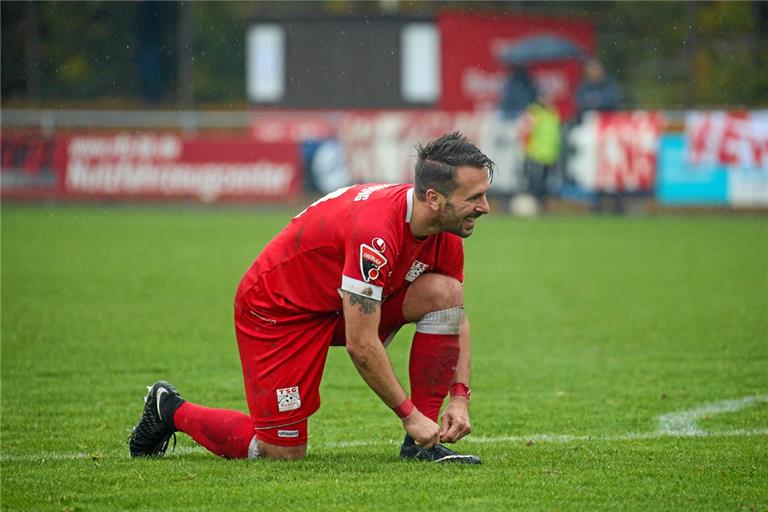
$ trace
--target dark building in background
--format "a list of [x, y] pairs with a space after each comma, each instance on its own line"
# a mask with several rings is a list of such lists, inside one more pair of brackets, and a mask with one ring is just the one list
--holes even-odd
[[[434, 98], [435, 82], [408, 79], [403, 70], [428, 65], [429, 58], [415, 57], [410, 68], [403, 65], [404, 26], [422, 21], [440, 22], [446, 12], [456, 12], [461, 23], [480, 15], [500, 21], [519, 18], [582, 20], [594, 26], [599, 57], [624, 90], [627, 107], [654, 108], [765, 106], [768, 75], [765, 35], [768, 30], [767, 1], [736, 2], [660, 2], [650, 9], [642, 2], [284, 2], [108, 2], [104, 1], [34, 2], [3, 1], [2, 6], [2, 100], [5, 107], [85, 108], [94, 107], [139, 108], [146, 106], [243, 109], [253, 105], [298, 108], [380, 108], [422, 106], [451, 110], [470, 110], [478, 106], [466, 97], [454, 103], [445, 103], [444, 92], [468, 88], [487, 105], [494, 99], [498, 78], [493, 70], [481, 65], [460, 77], [451, 67], [457, 52], [486, 52], [477, 42], [489, 35], [464, 23], [450, 49], [450, 59], [443, 58], [437, 84], [444, 98]], [[253, 98], [246, 90], [247, 72], [245, 55], [248, 35], [254, 25], [283, 25], [285, 68], [279, 98]], [[412, 96], [405, 84], [426, 83], [430, 86]]]
[[[412, 27], [435, 30], [430, 20], [398, 17], [353, 18], [349, 17], [259, 20], [250, 30], [248, 48], [249, 100], [256, 105], [295, 108], [397, 108], [432, 105], [437, 97], [415, 98], [408, 95], [404, 59], [417, 59], [418, 55], [404, 55], [409, 52], [424, 52], [426, 59], [438, 57], [423, 45], [418, 50], [408, 44], [406, 35]], [[435, 62], [423, 62], [422, 81], [438, 80], [427, 75]]]

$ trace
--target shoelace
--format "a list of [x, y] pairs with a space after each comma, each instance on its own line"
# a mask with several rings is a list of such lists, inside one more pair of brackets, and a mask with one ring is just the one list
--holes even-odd
[[162, 447], [158, 453], [160, 453], [165, 454], [167, 450], [171, 438], [173, 438], [173, 443], [172, 452], [175, 452], [175, 449], [177, 441], [176, 434], [174, 433], [170, 433], [172, 434], [166, 436]]
[[[148, 438], [150, 433], [142, 426], [138, 426], [129, 436], [129, 445], [132, 441], [136, 448], [150, 455], [154, 455], [165, 454], [170, 443], [170, 439], [173, 438], [173, 443], [172, 452], [175, 452], [175, 448], [177, 443], [176, 433], [171, 433], [165, 434], [158, 442], [152, 443]], [[143, 440], [146, 442], [138, 442]]]
[[[131, 442], [138, 451], [151, 455], [165, 454], [170, 443], [170, 438], [173, 437], [173, 446], [172, 451], [175, 451], [177, 440], [175, 433], [162, 433], [163, 426], [152, 413], [145, 409], [141, 419], [129, 437], [129, 446]], [[153, 440], [154, 436], [158, 441]]]

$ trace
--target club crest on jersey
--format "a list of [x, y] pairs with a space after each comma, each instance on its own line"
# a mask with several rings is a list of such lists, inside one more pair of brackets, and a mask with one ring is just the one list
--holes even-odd
[[287, 388], [276, 389], [278, 408], [279, 412], [283, 412], [297, 409], [301, 407], [301, 400], [298, 385]]
[[381, 269], [383, 267], [387, 264], [387, 259], [378, 251], [372, 247], [366, 244], [361, 244], [360, 249], [360, 267], [363, 278], [366, 282], [374, 281], [379, 278]]
[[404, 280], [411, 282], [415, 281], [423, 272], [425, 272], [429, 265], [419, 261], [415, 260], [412, 265], [407, 274]]

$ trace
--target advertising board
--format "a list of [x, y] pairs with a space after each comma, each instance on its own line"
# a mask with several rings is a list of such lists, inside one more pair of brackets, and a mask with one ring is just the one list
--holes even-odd
[[655, 112], [634, 111], [630, 112], [591, 112], [585, 115], [582, 123], [569, 132], [569, 141], [575, 151], [568, 161], [568, 173], [575, 183], [585, 191], [605, 193], [645, 193], [653, 191], [656, 168], [656, 160], [659, 140], [664, 125], [662, 115]]
[[295, 144], [260, 144], [246, 138], [217, 138], [211, 137], [186, 139], [175, 134], [126, 134], [113, 135], [78, 135], [64, 138], [59, 145], [55, 167], [61, 175], [62, 193], [68, 197], [134, 198], [187, 198], [210, 202], [219, 200], [282, 199], [293, 197], [300, 189], [301, 182], [298, 151]]
[[691, 112], [686, 116], [685, 134], [669, 134], [664, 136], [659, 150], [659, 177], [657, 185], [657, 198], [662, 204], [675, 205], [707, 205], [745, 207], [768, 207], [768, 111], [742, 112]]

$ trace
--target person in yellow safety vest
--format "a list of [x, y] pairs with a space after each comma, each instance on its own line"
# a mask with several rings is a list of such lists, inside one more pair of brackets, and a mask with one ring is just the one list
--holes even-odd
[[548, 193], [548, 178], [559, 159], [561, 138], [559, 113], [553, 104], [550, 95], [541, 91], [537, 96], [536, 101], [530, 104], [525, 112], [523, 127], [523, 140], [525, 152], [524, 177], [528, 193], [536, 198], [542, 211], [546, 211], [546, 204]]

